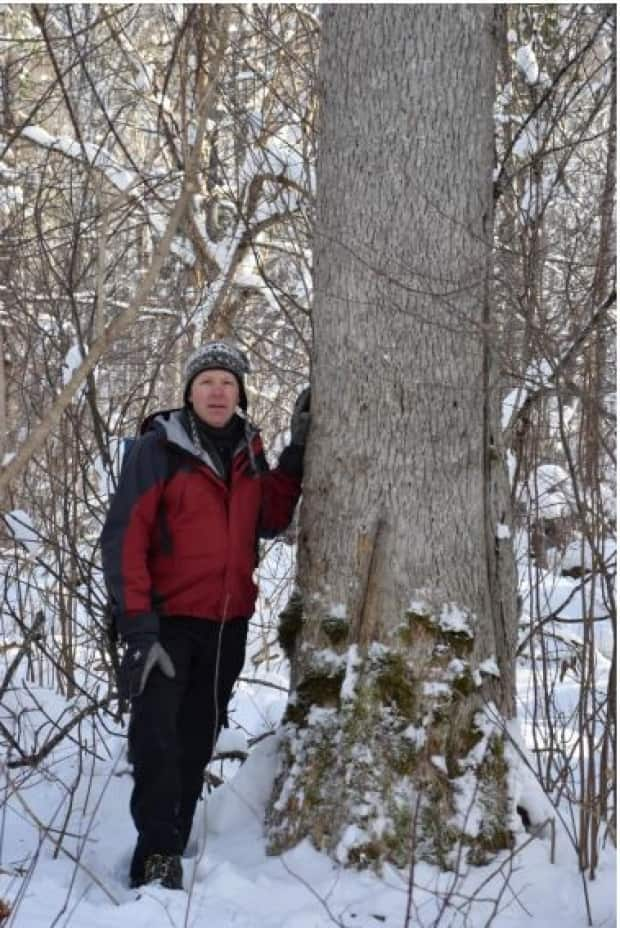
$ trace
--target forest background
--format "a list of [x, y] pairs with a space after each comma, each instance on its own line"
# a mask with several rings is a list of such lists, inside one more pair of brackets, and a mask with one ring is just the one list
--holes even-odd
[[[97, 541], [126, 438], [134, 435], [145, 413], [179, 404], [184, 357], [210, 336], [235, 336], [251, 357], [250, 410], [273, 454], [283, 446], [293, 397], [310, 378], [312, 351], [312, 238], [319, 101], [320, 8], [300, 5], [70, 5], [0, 6], [0, 491], [3, 495], [0, 534], [3, 788], [6, 809], [72, 756], [78, 773], [63, 785], [62, 825], [36, 829], [58, 847], [77, 845], [71, 818], [92, 766], [122, 735]], [[616, 25], [613, 5], [502, 5], [495, 119], [496, 146], [493, 298], [501, 324], [494, 334], [503, 396], [503, 439], [511, 485], [520, 598], [518, 703], [528, 769], [549, 801], [548, 819], [562, 813], [586, 901], [602, 855], [616, 841], [615, 410], [615, 303]], [[278, 614], [287, 602], [294, 578], [295, 527], [285, 539], [264, 545], [261, 573], [262, 594], [244, 679], [254, 693], [286, 686], [286, 665], [278, 644]], [[19, 867], [7, 866], [9, 916], [37, 859], [30, 854]], [[244, 735], [251, 742], [279, 723], [273, 708]]]

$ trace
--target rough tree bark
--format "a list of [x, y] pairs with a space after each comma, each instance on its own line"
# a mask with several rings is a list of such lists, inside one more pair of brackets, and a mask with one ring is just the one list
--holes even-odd
[[282, 616], [281, 641], [294, 655], [294, 684], [282, 730], [281, 765], [268, 815], [270, 846], [275, 853], [307, 836], [342, 862], [362, 865], [388, 859], [404, 865], [415, 854], [449, 867], [460, 844], [474, 863], [511, 844], [512, 804], [501, 720], [513, 715], [513, 658], [516, 630], [516, 585], [509, 526], [509, 496], [498, 439], [489, 291], [489, 263], [492, 234], [493, 110], [496, 45], [493, 6], [372, 5], [323, 7], [323, 43], [321, 55], [322, 120], [317, 181], [312, 428], [307, 454], [299, 549], [299, 592]]

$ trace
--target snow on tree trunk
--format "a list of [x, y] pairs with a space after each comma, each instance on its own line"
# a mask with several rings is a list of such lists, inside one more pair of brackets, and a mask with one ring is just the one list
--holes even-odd
[[492, 225], [493, 118], [495, 59], [494, 10], [484, 6], [358, 5], [323, 8], [323, 43], [321, 60], [322, 124], [317, 180], [312, 427], [307, 453], [299, 547], [299, 595], [282, 615], [281, 640], [294, 653], [294, 683], [282, 730], [281, 763], [267, 820], [271, 851], [278, 852], [307, 836], [342, 862], [362, 865], [387, 860], [406, 865], [412, 853], [450, 867], [459, 844], [474, 863], [511, 844], [512, 805], [500, 718], [512, 715], [516, 592], [509, 524], [507, 486], [495, 423], [488, 278]]

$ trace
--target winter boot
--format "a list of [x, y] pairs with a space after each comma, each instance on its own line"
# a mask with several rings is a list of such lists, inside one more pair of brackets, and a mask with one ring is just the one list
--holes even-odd
[[144, 869], [144, 883], [158, 882], [164, 887], [169, 889], [182, 890], [183, 886], [182, 880], [183, 874], [180, 855], [153, 854], [146, 858]]

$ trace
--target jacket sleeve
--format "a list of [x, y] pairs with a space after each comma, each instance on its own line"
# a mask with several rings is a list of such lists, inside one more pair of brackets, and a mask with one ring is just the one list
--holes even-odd
[[259, 536], [263, 538], [272, 538], [286, 530], [292, 519], [297, 502], [301, 493], [301, 481], [303, 470], [303, 449], [296, 446], [289, 446], [281, 453], [278, 465], [275, 469], [266, 471], [261, 474], [262, 485], [262, 502], [259, 529]]
[[165, 446], [154, 433], [149, 433], [136, 441], [123, 464], [117, 490], [113, 497], [101, 534], [102, 561], [105, 580], [115, 613], [122, 623], [120, 629], [122, 634], [128, 618], [152, 612], [151, 580], [148, 567], [148, 556], [166, 478], [167, 462]]

